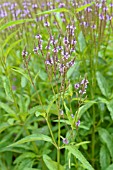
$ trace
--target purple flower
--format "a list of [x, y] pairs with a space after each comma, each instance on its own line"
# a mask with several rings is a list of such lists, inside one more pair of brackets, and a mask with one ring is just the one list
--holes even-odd
[[79, 89], [79, 94], [83, 94], [82, 95], [86, 93], [86, 90], [84, 89], [80, 90]]
[[64, 3], [60, 3], [59, 6], [59, 8], [61, 8], [65, 7], [65, 4]]
[[68, 139], [64, 138], [63, 141], [64, 144], [68, 144], [69, 143]]
[[63, 116], [64, 114], [63, 110], [60, 110], [60, 115]]
[[96, 29], [96, 25], [94, 23], [91, 27], [92, 29]]
[[38, 47], [34, 47], [33, 52], [36, 53], [37, 53], [39, 48]]
[[32, 4], [32, 7], [33, 9], [38, 7], [37, 4]]
[[49, 27], [50, 25], [50, 23], [46, 21], [44, 24], [45, 27]]
[[16, 86], [14, 85], [12, 85], [12, 90], [15, 91], [16, 90]]
[[34, 37], [37, 39], [41, 39], [43, 37], [39, 34], [38, 34]]
[[104, 20], [104, 15], [102, 14], [100, 14], [99, 17], [100, 20]]
[[51, 65], [55, 62], [53, 62], [53, 58], [50, 58], [46, 60], [45, 63], [47, 65]]
[[79, 89], [80, 85], [79, 83], [76, 83], [74, 86], [75, 89]]
[[79, 119], [76, 123], [77, 128], [79, 125], [80, 127], [80, 121]]
[[108, 9], [109, 8], [105, 7], [104, 6], [103, 11], [107, 11]]
[[63, 42], [65, 45], [69, 43], [69, 41], [67, 37], [64, 37]]
[[75, 115], [71, 114], [71, 117], [74, 118], [74, 116]]
[[24, 57], [28, 55], [28, 52], [24, 49], [22, 52], [22, 56]]

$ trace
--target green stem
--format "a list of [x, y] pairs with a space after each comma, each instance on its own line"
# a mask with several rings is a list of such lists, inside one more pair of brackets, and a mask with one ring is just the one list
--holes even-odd
[[60, 115], [58, 115], [58, 142], [57, 155], [57, 160], [58, 166], [58, 170], [60, 170]]
[[50, 132], [53, 142], [54, 146], [57, 148], [58, 148], [56, 143], [55, 140], [53, 133], [51, 129], [50, 122], [49, 124], [48, 118], [45, 118]]

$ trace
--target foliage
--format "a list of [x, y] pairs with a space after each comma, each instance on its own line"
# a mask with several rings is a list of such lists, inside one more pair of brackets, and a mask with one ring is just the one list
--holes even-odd
[[90, 170], [113, 170], [113, 151], [112, 147], [113, 139], [113, 86], [113, 56], [112, 48], [113, 42], [113, 13], [112, 15], [113, 6], [112, 2], [103, 0], [94, 2], [81, 0], [76, 2], [71, 0], [67, 1], [45, 1], [44, 3], [37, 0], [36, 2], [27, 1], [9, 2], [2, 0], [0, 6], [0, 78], [1, 82], [0, 87], [0, 161], [0, 169], [5, 170], [54, 170], [81, 170], [85, 169]]

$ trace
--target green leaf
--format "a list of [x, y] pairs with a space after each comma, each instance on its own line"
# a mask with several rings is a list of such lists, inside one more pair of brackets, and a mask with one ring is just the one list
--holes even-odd
[[96, 103], [95, 101], [90, 101], [84, 104], [84, 105], [79, 108], [78, 117], [80, 118], [92, 105]]
[[96, 76], [99, 88], [100, 88], [101, 92], [105, 97], [109, 97], [110, 91], [107, 80], [105, 78], [100, 72], [96, 72]]
[[28, 80], [29, 80], [31, 84], [31, 80], [29, 76], [27, 76], [29, 75], [23, 72], [25, 71], [21, 68], [17, 67], [13, 67], [12, 70], [22, 75]]
[[11, 50], [20, 43], [23, 39], [19, 39], [21, 40], [18, 40], [13, 43], [8, 47], [10, 48], [7, 48], [5, 54], [3, 55], [7, 57]]
[[101, 170], [104, 170], [109, 166], [110, 162], [110, 155], [108, 150], [106, 146], [104, 145], [102, 145], [100, 151], [100, 160]]
[[112, 119], [113, 121], [113, 99], [111, 100], [106, 102], [106, 105], [110, 113]]
[[41, 169], [31, 168], [25, 168], [22, 170], [39, 170]]
[[109, 151], [113, 161], [113, 140], [111, 136], [107, 130], [103, 128], [99, 128], [98, 133], [99, 131], [99, 135], [102, 140], [103, 143], [105, 143]]
[[32, 152], [26, 152], [17, 157], [15, 161], [14, 160], [14, 164], [18, 164], [23, 161], [23, 159], [29, 158], [33, 158], [32, 159], [36, 157], [36, 154]]
[[82, 154], [77, 148], [76, 146], [72, 146], [68, 145], [69, 146], [63, 146], [67, 149], [68, 149], [71, 154], [72, 154], [82, 163], [83, 167], [89, 170], [94, 170], [94, 169], [86, 159]]
[[52, 139], [48, 136], [41, 134], [34, 134], [30, 135], [12, 144], [7, 147], [14, 147], [20, 145], [18, 144], [22, 144], [28, 142], [41, 140], [46, 141], [52, 143]]
[[16, 31], [15, 31], [9, 35], [7, 37], [4, 42], [2, 46], [2, 48], [4, 48], [8, 42], [18, 31], [17, 29]]
[[8, 78], [6, 77], [4, 78], [3, 79], [3, 84], [7, 98], [9, 101], [13, 102], [13, 99], [11, 91], [10, 82]]
[[16, 25], [17, 25], [29, 22], [35, 21], [35, 19], [24, 19], [20, 20], [12, 21], [6, 23], [0, 27], [0, 31], [1, 31], [11, 26]]
[[78, 36], [78, 41], [81, 53], [82, 51], [83, 53], [86, 48], [86, 44], [84, 36], [82, 32], [83, 31], [81, 31]]
[[24, 88], [27, 84], [27, 80], [25, 76], [22, 76], [21, 79], [21, 87]]
[[66, 105], [65, 101], [64, 104], [64, 106], [66, 113], [68, 119], [70, 123], [70, 125], [73, 125], [73, 117], [72, 119], [70, 111]]
[[113, 170], [113, 164], [112, 164], [108, 166], [106, 170]]
[[1, 108], [6, 112], [10, 114], [15, 114], [15, 113], [6, 103], [0, 102], [0, 108]]
[[87, 8], [88, 7], [89, 7], [95, 3], [93, 2], [89, 4], [87, 4], [76, 9], [76, 12], [79, 12]]
[[67, 78], [68, 80], [71, 76], [73, 74], [80, 64], [81, 63], [76, 62], [72, 68], [71, 66], [67, 73]]
[[7, 123], [3, 123], [1, 124], [0, 125], [0, 133], [6, 129], [9, 128], [10, 125]]
[[[52, 160], [49, 156], [45, 155], [43, 155], [43, 159], [46, 165], [49, 170], [58, 170], [58, 163]], [[60, 165], [60, 169], [59, 167], [60, 170], [64, 170], [63, 166]]]
[[63, 12], [68, 12], [70, 11], [64, 8], [57, 8], [59, 9], [54, 9], [42, 12], [40, 12], [37, 14], [35, 15], [41, 15], [50, 14], [56, 12], [60, 12], [58, 13]]

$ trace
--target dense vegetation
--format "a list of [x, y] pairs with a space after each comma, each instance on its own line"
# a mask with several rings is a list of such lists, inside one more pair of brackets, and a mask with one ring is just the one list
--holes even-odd
[[96, 0], [93, 2], [90, 0], [64, 0], [54, 0], [41, 2], [37, 0], [31, 1], [30, 0], [20, 1], [14, 0], [10, 1], [1, 0], [0, 3], [0, 90], [0, 170], [85, 170], [113, 170], [113, 18], [113, 2], [104, 0]]

